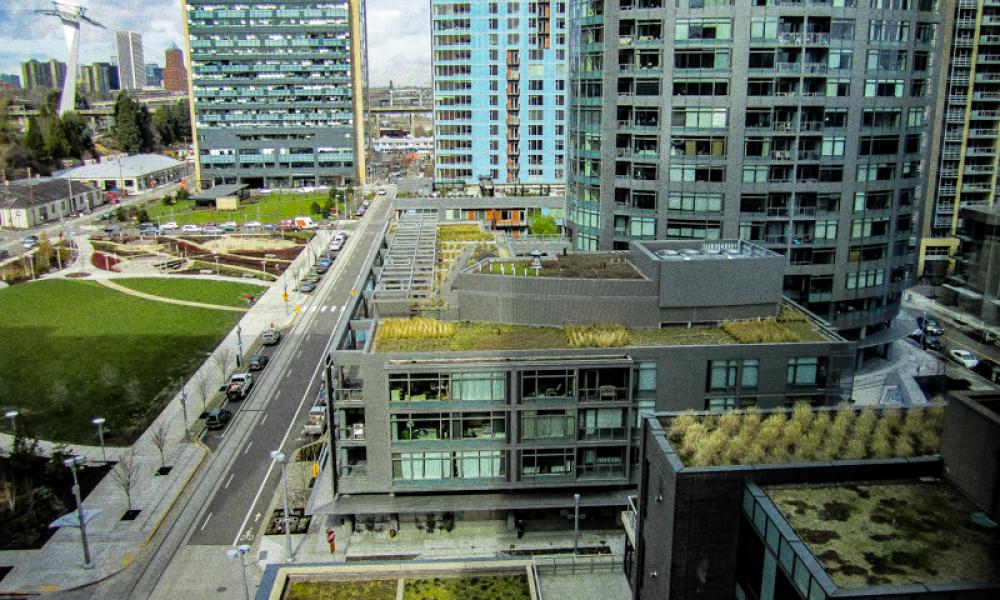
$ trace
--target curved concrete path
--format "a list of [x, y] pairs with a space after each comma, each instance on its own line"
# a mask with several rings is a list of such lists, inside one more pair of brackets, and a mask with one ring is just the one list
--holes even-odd
[[127, 294], [149, 300], [192, 307], [220, 310], [243, 313], [247, 312], [247, 308], [218, 305], [176, 299], [153, 295], [131, 289], [116, 283], [110, 279], [95, 279], [96, 282], [111, 289]]

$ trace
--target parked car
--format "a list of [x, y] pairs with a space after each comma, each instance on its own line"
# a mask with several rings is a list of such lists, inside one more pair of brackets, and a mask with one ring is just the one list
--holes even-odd
[[321, 261], [315, 265], [314, 269], [316, 273], [321, 274], [328, 272], [329, 268], [329, 264], [324, 261]]
[[28, 235], [23, 238], [22, 245], [26, 250], [32, 248], [40, 243], [39, 237], [35, 235]]
[[268, 364], [269, 358], [267, 355], [261, 354], [254, 354], [249, 357], [247, 361], [247, 368], [252, 371], [257, 370], [261, 370]]
[[299, 291], [305, 293], [311, 293], [315, 290], [317, 286], [315, 282], [307, 281], [302, 281], [299, 286]]
[[246, 231], [251, 231], [256, 230], [261, 228], [262, 226], [261, 222], [257, 221], [251, 221], [244, 224], [243, 229]]
[[362, 203], [362, 207], [363, 207], [366, 209], [370, 207], [370, 202], [368, 199], [364, 199]]
[[379, 189], [377, 193], [380, 197], [381, 196], [387, 195], [387, 191], [384, 189]]
[[280, 231], [297, 231], [301, 228], [293, 220], [287, 219], [278, 222], [276, 227]]
[[366, 210], [367, 209], [363, 206], [359, 206], [356, 210], [355, 212], [355, 216], [360, 217], [361, 217], [365, 214]]
[[973, 353], [963, 349], [953, 349], [948, 354], [949, 358], [954, 361], [969, 369], [974, 369], [977, 365], [979, 361]]
[[321, 275], [316, 272], [309, 272], [303, 277], [303, 281], [313, 283], [318, 283], [321, 279]]
[[147, 222], [139, 224], [138, 230], [140, 234], [149, 235], [158, 235], [160, 229], [153, 223]]
[[9, 258], [10, 257], [10, 253], [8, 250], [4, 249], [0, 249], [0, 260]]
[[227, 232], [232, 232], [237, 230], [238, 226], [235, 221], [230, 220], [222, 223], [219, 227], [223, 230]]
[[944, 331], [943, 328], [937, 320], [931, 317], [927, 317], [925, 314], [917, 317], [916, 321], [918, 326], [922, 330], [928, 334], [937, 336], [938, 335], [942, 335]]
[[917, 329], [911, 333], [908, 337], [922, 346], [922, 348], [931, 350], [940, 351], [942, 350], [942, 346], [938, 336], [929, 335], [919, 329]]
[[330, 251], [335, 252], [340, 251], [342, 247], [342, 242], [336, 239], [331, 241], [329, 248]]
[[225, 233], [225, 231], [222, 227], [216, 226], [207, 226], [202, 229], [202, 233], [206, 235], [221, 235]]
[[208, 414], [205, 421], [206, 427], [207, 429], [212, 430], [222, 429], [231, 419], [233, 415], [230, 410], [223, 408], [213, 408]]
[[160, 226], [160, 231], [172, 231], [178, 229], [178, 224], [173, 221], [169, 221], [164, 223]]
[[341, 231], [336, 233], [333, 239], [341, 242], [342, 243], [347, 242], [345, 241], [349, 238], [348, 237], [347, 233]]
[[265, 345], [273, 345], [277, 344], [280, 340], [280, 333], [276, 330], [272, 329], [268, 329], [263, 332], [262, 337], [262, 343]]
[[194, 224], [185, 224], [181, 229], [182, 233], [199, 233], [202, 231], [202, 227]]

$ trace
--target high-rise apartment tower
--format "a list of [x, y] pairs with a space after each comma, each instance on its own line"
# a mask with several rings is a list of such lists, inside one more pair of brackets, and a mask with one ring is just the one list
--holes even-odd
[[488, 178], [496, 185], [534, 184], [563, 186], [565, 181], [566, 63], [566, 28], [569, 3], [565, 0], [511, 0], [479, 1], [431, 0], [435, 139], [435, 184], [442, 188], [479, 184], [481, 178]]
[[891, 336], [884, 333], [899, 310], [902, 292], [912, 283], [916, 222], [926, 181], [925, 164], [939, 60], [937, 44], [942, 6], [931, 0], [579, 0], [573, 3], [571, 51], [571, 97], [567, 195], [574, 247], [581, 250], [623, 248], [632, 238], [738, 238], [756, 242], [787, 257], [784, 293], [864, 344], [881, 345]]
[[167, 91], [182, 92], [187, 93], [188, 89], [187, 70], [184, 63], [184, 53], [172, 43], [171, 47], [166, 50], [165, 55], [165, 66], [163, 70], [163, 86]]
[[363, 92], [365, 83], [363, 0], [332, 0], [318, 4], [309, 0], [250, 1], [218, 0], [183, 0], [193, 92], [192, 101], [199, 184], [244, 183], [257, 187], [335, 185], [350, 180], [363, 184], [365, 173], [363, 122]]
[[141, 90], [146, 84], [146, 73], [141, 35], [135, 32], [125, 31], [118, 31], [116, 35], [118, 54], [118, 64], [121, 89], [128, 90]]

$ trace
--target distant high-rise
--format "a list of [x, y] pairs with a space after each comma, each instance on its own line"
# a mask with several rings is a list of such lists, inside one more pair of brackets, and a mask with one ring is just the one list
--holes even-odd
[[0, 74], [0, 82], [3, 82], [16, 89], [21, 87], [21, 80], [20, 76], [13, 74]]
[[43, 62], [33, 59], [22, 64], [22, 84], [25, 89], [46, 88], [57, 89], [62, 87], [66, 72], [66, 64], [62, 62], [52, 59], [46, 62]]
[[266, 4], [249, 4], [242, 0], [183, 0], [182, 8], [187, 20], [187, 47], [194, 93], [192, 99], [199, 185], [242, 182], [252, 186], [338, 185], [346, 181], [365, 182], [363, 111], [365, 63], [363, 47], [363, 0], [275, 0]]
[[165, 67], [163, 70], [163, 86], [167, 91], [184, 92], [188, 91], [187, 71], [184, 62], [184, 56], [182, 51], [175, 45], [171, 43], [171, 47], [166, 50], [165, 57]]
[[119, 77], [121, 89], [142, 89], [146, 84], [146, 74], [141, 35], [135, 32], [119, 31], [116, 35], [118, 54]]
[[164, 69], [160, 67], [157, 63], [149, 63], [145, 65], [146, 77], [146, 85], [150, 87], [162, 87], [164, 76]]
[[431, 0], [435, 144], [435, 184], [444, 187], [476, 184], [485, 176], [495, 184], [565, 184], [566, 62], [567, 1], [536, 1], [502, 0], [487, 2]]
[[117, 68], [108, 63], [95, 63], [92, 65], [83, 65], [78, 68], [78, 84], [81, 90], [90, 95], [99, 98], [105, 98], [109, 96], [112, 89], [112, 72], [117, 72]]

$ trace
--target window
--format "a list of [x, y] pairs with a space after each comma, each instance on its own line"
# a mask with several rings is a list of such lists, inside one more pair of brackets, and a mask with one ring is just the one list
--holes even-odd
[[714, 391], [731, 389], [735, 389], [737, 384], [738, 366], [739, 360], [712, 360], [710, 364], [709, 374], [708, 391]]
[[731, 39], [731, 24], [729, 19], [678, 19], [675, 24], [675, 41], [727, 40]]
[[473, 451], [461, 451], [455, 452], [455, 476], [459, 479], [489, 479], [504, 478], [506, 474], [504, 452], [500, 450], [477, 450]]
[[796, 357], [788, 360], [786, 382], [789, 385], [816, 385], [817, 381], [818, 358], [814, 357]]
[[657, 366], [656, 362], [639, 362], [638, 387], [638, 391], [649, 391], [651, 392], [656, 390]]
[[821, 150], [821, 156], [843, 156], [845, 152], [846, 137], [833, 137], [827, 136], [822, 139]]
[[576, 376], [574, 370], [546, 370], [544, 371], [526, 371], [522, 373], [522, 399], [527, 400], [533, 399], [556, 398], [574, 397], [576, 388]]
[[530, 479], [552, 477], [561, 477], [572, 476], [574, 472], [574, 451], [570, 449], [557, 448], [553, 449], [523, 450], [521, 454], [522, 463], [521, 474], [524, 479]]
[[450, 452], [409, 452], [393, 454], [393, 480], [425, 480], [448, 479], [452, 477], [452, 464]]
[[720, 398], [706, 398], [705, 410], [715, 413], [719, 413], [756, 406], [757, 404], [756, 398], [718, 397]]

